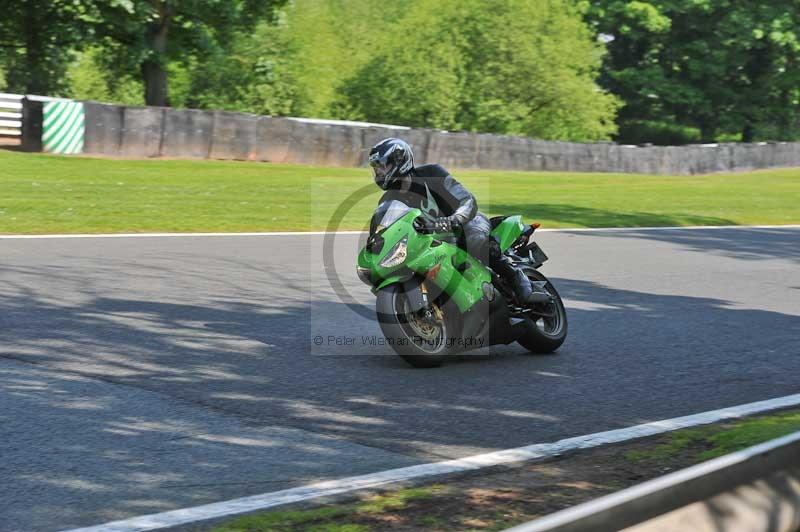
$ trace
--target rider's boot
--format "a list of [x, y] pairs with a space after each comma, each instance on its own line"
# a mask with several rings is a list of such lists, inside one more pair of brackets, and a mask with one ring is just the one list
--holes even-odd
[[492, 261], [491, 268], [513, 289], [515, 297], [519, 303], [529, 305], [539, 303], [544, 303], [550, 301], [550, 295], [544, 292], [534, 290], [530, 280], [523, 271], [514, 266], [509, 257], [501, 253], [499, 256], [493, 256]]

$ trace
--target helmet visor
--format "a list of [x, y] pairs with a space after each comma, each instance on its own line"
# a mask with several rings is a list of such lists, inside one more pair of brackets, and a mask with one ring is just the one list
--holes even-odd
[[395, 169], [395, 165], [388, 160], [388, 157], [383, 157], [379, 158], [374, 158], [369, 161], [369, 163], [373, 170], [375, 178], [385, 179], [393, 176]]

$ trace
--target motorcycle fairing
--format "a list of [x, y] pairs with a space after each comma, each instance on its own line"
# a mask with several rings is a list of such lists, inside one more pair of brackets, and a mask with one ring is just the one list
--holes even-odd
[[[422, 235], [413, 228], [413, 220], [422, 214], [418, 209], [409, 208], [405, 214], [397, 219], [388, 227], [381, 227], [376, 234], [383, 243], [373, 254], [366, 246], [359, 255], [358, 261], [359, 267], [371, 269], [374, 290], [379, 290], [389, 285], [404, 282], [414, 275], [424, 277], [438, 264], [438, 271], [427, 280], [439, 287], [456, 303], [461, 312], [465, 312], [484, 297], [482, 283], [491, 283], [491, 274], [486, 267], [459, 247], [441, 242], [448, 235]], [[407, 260], [400, 264], [390, 267], [384, 267], [380, 265], [404, 238], [407, 238]]]
[[507, 251], [528, 228], [529, 226], [523, 223], [521, 215], [514, 215], [503, 218], [492, 230], [490, 234], [499, 242], [500, 248], [503, 252]]

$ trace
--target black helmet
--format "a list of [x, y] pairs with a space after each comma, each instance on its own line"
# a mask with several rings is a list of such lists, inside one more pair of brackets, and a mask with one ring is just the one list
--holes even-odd
[[409, 144], [400, 139], [394, 138], [387, 138], [376, 144], [369, 152], [369, 164], [373, 169], [375, 182], [381, 188], [386, 190], [393, 181], [408, 174], [414, 166], [412, 149]]

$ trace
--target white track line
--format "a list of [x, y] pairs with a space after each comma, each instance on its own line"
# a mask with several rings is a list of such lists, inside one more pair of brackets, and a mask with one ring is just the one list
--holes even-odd
[[74, 529], [67, 532], [136, 532], [153, 530], [256, 511], [283, 505], [375, 487], [397, 482], [439, 475], [469, 471], [517, 462], [547, 458], [580, 449], [585, 449], [659, 434], [679, 429], [731, 419], [800, 404], [800, 394], [787, 396], [701, 413], [565, 439], [552, 443], [538, 444], [435, 463], [422, 464], [363, 475], [321, 482], [295, 488], [177, 510], [137, 517], [84, 528]]
[[[320, 231], [296, 232], [240, 232], [218, 233], [214, 232], [200, 233], [136, 233], [82, 234], [4, 235], [0, 235], [0, 239], [59, 239], [82, 238], [142, 238], [165, 237], [184, 237], [188, 238], [203, 237], [258, 237], [281, 236], [320, 236], [328, 234], [345, 235], [356, 235], [365, 233], [365, 231], [350, 230], [331, 232]], [[799, 229], [800, 225], [729, 225], [725, 226], [675, 226], [653, 227], [625, 227], [603, 228], [544, 228], [536, 230], [540, 232], [625, 232], [648, 231], [693, 230], [746, 229]]]
[[[268, 232], [214, 233], [117, 233], [95, 234], [58, 234], [36, 235], [0, 235], [0, 239], [62, 239], [85, 238], [137, 238], [170, 237], [183, 237], [187, 238], [204, 237], [258, 237], [281, 236], [302, 236], [306, 235], [315, 236], [319, 236], [328, 234], [328, 232], [322, 231], [311, 231], [309, 232]], [[333, 233], [338, 235], [355, 234], [361, 234], [366, 231], [338, 231]]]

